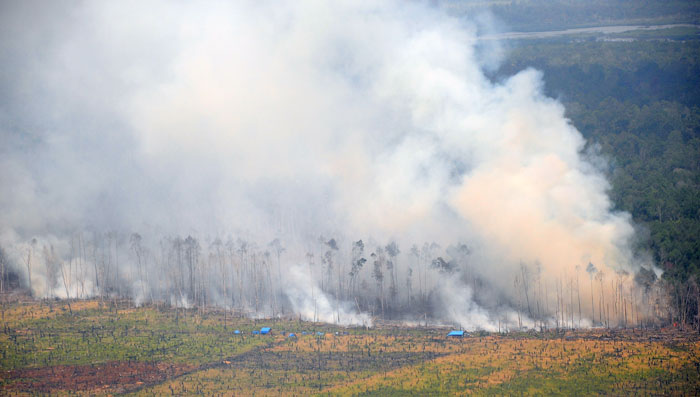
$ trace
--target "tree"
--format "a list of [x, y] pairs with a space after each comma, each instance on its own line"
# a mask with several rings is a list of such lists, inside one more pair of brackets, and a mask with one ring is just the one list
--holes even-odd
[[184, 240], [185, 252], [185, 258], [188, 270], [189, 280], [189, 297], [197, 302], [197, 293], [195, 281], [195, 269], [198, 264], [201, 248], [198, 241], [193, 236], [189, 236]]
[[[228, 297], [226, 285], [226, 280], [228, 279], [226, 266], [225, 265], [225, 260], [224, 249], [222, 240], [217, 236], [210, 244], [209, 248], [210, 256], [210, 263], [212, 258], [216, 266], [218, 272], [219, 280], [219, 285], [218, 287], [221, 295], [223, 295], [224, 301], [228, 301]], [[210, 268], [213, 268], [214, 266], [210, 264]]]
[[247, 275], [246, 274], [248, 262], [248, 257], [249, 245], [247, 241], [239, 238], [238, 237], [237, 242], [238, 247], [237, 252], [239, 256], [238, 276], [239, 286], [238, 290], [239, 298], [239, 304], [241, 307], [245, 306], [248, 298], [244, 295], [243, 280]]
[[241, 283], [240, 274], [240, 268], [239, 264], [235, 262], [236, 250], [236, 245], [231, 237], [228, 237], [226, 244], [226, 249], [228, 253], [228, 257], [229, 261], [228, 265], [229, 271], [229, 276], [227, 279], [227, 283], [226, 290], [229, 291], [231, 302], [233, 306], [235, 298], [234, 289], [233, 270], [235, 265], [236, 271], [236, 275], [235, 276], [239, 283], [239, 291], [240, 289], [240, 281]]
[[391, 280], [390, 285], [390, 295], [392, 300], [392, 304], [394, 304], [397, 296], [397, 287], [396, 270], [395, 272], [396, 264], [396, 259], [400, 252], [399, 248], [396, 242], [393, 241], [384, 247], [389, 259], [386, 264], [389, 271]]
[[5, 291], [6, 270], [7, 262], [7, 257], [4, 249], [0, 246], [0, 293], [6, 292]]
[[37, 239], [33, 237], [28, 248], [27, 246], [27, 255], [25, 260], [25, 264], [27, 268], [28, 278], [29, 290], [31, 294], [33, 294], [32, 275], [31, 276], [32, 266], [32, 259], [34, 248], [37, 243]]
[[[313, 279], [314, 255], [313, 252], [307, 252], [306, 255], [310, 279]], [[317, 313], [318, 315], [316, 298], [315, 295], [314, 284], [312, 281], [311, 286], [311, 292], [312, 300], [314, 304], [314, 309], [313, 322], [317, 322]]]
[[528, 311], [529, 316], [532, 317], [532, 313], [530, 305], [529, 296], [530, 273], [528, 268], [526, 264], [521, 261], [520, 263], [520, 267], [522, 286], [526, 299]]
[[356, 300], [356, 281], [360, 271], [367, 260], [363, 257], [364, 249], [364, 244], [362, 240], [359, 240], [353, 243], [351, 255], [351, 269], [349, 275], [350, 276], [351, 292]]
[[[335, 239], [331, 238], [330, 240], [326, 241], [321, 240], [327, 249], [322, 258], [322, 263], [326, 269], [326, 275], [327, 279], [326, 288], [330, 291], [332, 283], [332, 277], [334, 266], [334, 259], [335, 253], [339, 250], [338, 245]], [[337, 298], [340, 292], [339, 290], [335, 292]], [[324, 287], [322, 282], [322, 284], [322, 290]]]
[[597, 281], [599, 281], [600, 285], [599, 314], [599, 319], [601, 324], [608, 325], [608, 321], [607, 310], [605, 304], [605, 300], [604, 281], [605, 275], [603, 271], [598, 271], [595, 277]]
[[411, 294], [412, 290], [412, 282], [413, 268], [409, 266], [407, 270], [406, 283], [407, 301], [407, 303], [410, 307], [412, 298]]
[[586, 268], [586, 272], [589, 274], [590, 282], [591, 305], [591, 321], [594, 322], [595, 320], [595, 307], [594, 302], [593, 283], [593, 279], [597, 272], [597, 268], [590, 261]]
[[269, 247], [272, 249], [276, 256], [277, 261], [278, 273], [278, 279], [281, 280], [281, 254], [287, 250], [283, 247], [279, 238], [275, 238], [274, 240], [269, 243]]
[[456, 264], [452, 261], [447, 261], [441, 257], [436, 257], [438, 258], [433, 259], [431, 263], [431, 268], [436, 269], [441, 274], [453, 274], [456, 268]]
[[374, 253], [370, 255], [373, 261], [373, 271], [372, 275], [375, 280], [377, 287], [379, 291], [379, 299], [382, 317], [384, 317], [385, 306], [383, 289], [384, 279], [383, 269], [385, 260], [384, 253], [382, 247], [377, 247]]
[[146, 295], [145, 288], [145, 283], [147, 282], [144, 277], [144, 272], [145, 272], [143, 260], [144, 260], [145, 249], [142, 244], [142, 236], [138, 233], [132, 233], [129, 240], [130, 244], [130, 247], [136, 258], [138, 275], [139, 275], [139, 282], [141, 289], [142, 296], [144, 299]]
[[42, 249], [44, 258], [45, 268], [45, 275], [46, 285], [47, 289], [46, 296], [50, 298], [53, 294], [53, 290], [55, 287], [57, 282], [56, 273], [56, 269], [58, 265], [58, 259], [55, 254], [53, 246], [50, 246], [50, 250], [45, 244]]
[[413, 244], [410, 249], [411, 255], [414, 259], [414, 268], [418, 269], [419, 292], [419, 297], [422, 301], [423, 297], [422, 282], [422, 278], [420, 266], [421, 260], [421, 254], [419, 249], [417, 245]]

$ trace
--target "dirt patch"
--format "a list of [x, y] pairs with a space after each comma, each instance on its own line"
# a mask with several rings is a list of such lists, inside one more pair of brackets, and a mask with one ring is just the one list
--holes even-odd
[[325, 352], [321, 354], [310, 352], [276, 352], [254, 351], [247, 355], [242, 355], [225, 362], [227, 365], [239, 368], [302, 372], [315, 371], [321, 368], [325, 371], [332, 370], [357, 371], [388, 371], [404, 366], [410, 365], [444, 356], [443, 354], [429, 352], [425, 353], [417, 352], [393, 352], [375, 353], [369, 356], [365, 351], [349, 352]]
[[138, 362], [108, 362], [108, 363], [89, 365], [65, 365], [9, 371], [3, 374], [4, 382], [3, 391], [14, 391], [48, 392], [59, 390], [104, 392], [126, 392], [148, 385], [162, 382], [167, 379], [175, 377], [192, 370], [192, 366], [177, 364]]

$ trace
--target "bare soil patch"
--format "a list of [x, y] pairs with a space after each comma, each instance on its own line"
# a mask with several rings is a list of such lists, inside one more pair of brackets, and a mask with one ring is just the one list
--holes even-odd
[[105, 392], [113, 392], [120, 393], [159, 383], [192, 370], [192, 366], [181, 364], [138, 362], [119, 362], [115, 361], [100, 364], [84, 365], [64, 365], [8, 371], [4, 373], [5, 382], [4, 391], [13, 391], [50, 392], [58, 390]]

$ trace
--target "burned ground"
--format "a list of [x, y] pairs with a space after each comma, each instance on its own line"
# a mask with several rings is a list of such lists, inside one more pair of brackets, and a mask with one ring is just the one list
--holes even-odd
[[[615, 329], [559, 330], [502, 334], [478, 332], [463, 338], [447, 338], [445, 328], [378, 326], [372, 329], [350, 328], [285, 319], [256, 320], [212, 310], [180, 309], [152, 306], [133, 308], [126, 302], [93, 301], [73, 301], [71, 311], [64, 302], [40, 302], [20, 301], [3, 305], [4, 326], [0, 332], [0, 388], [3, 394], [17, 395], [41, 393], [56, 394], [72, 393], [90, 395], [132, 393], [140, 395], [177, 395], [199, 393], [207, 395], [289, 395], [334, 394], [403, 395], [412, 393], [449, 395], [469, 393], [482, 394], [572, 394], [589, 393], [618, 394], [622, 393], [687, 395], [700, 391], [700, 341], [698, 335], [674, 329]], [[252, 335], [263, 326], [272, 326], [271, 335]], [[289, 332], [296, 332], [297, 338], [287, 336]]]
[[105, 362], [107, 363], [84, 365], [63, 365], [7, 371], [3, 376], [6, 382], [3, 390], [8, 393], [17, 392], [34, 392], [49, 393], [59, 391], [69, 391], [86, 392], [97, 394], [107, 392], [126, 392], [140, 387], [145, 384], [155, 384], [179, 376], [193, 368], [183, 364], [150, 363], [146, 362]]

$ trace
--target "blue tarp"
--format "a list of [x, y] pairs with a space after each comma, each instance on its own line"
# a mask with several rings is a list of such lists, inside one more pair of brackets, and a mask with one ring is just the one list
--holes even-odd
[[271, 327], [262, 327], [260, 331], [260, 334], [267, 334], [271, 331]]
[[234, 334], [239, 335], [237, 334], [241, 334], [241, 331], [240, 330], [236, 330], [235, 329]]
[[256, 330], [252, 331], [253, 332], [251, 333], [256, 335], [261, 333], [259, 332], [261, 331]]
[[459, 330], [453, 330], [446, 336], [464, 336], [465, 331]]
[[291, 338], [296, 338], [296, 335], [294, 333], [290, 333], [288, 337]]

